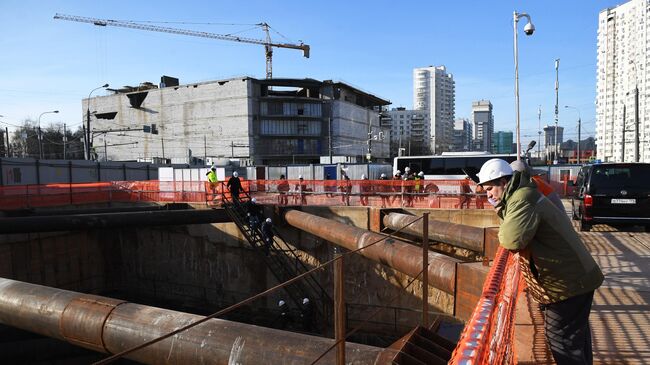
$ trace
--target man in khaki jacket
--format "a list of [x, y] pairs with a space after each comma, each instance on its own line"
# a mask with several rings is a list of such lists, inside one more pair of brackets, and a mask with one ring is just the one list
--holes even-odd
[[559, 364], [592, 364], [591, 334], [588, 320], [595, 289], [601, 285], [604, 278], [600, 269], [585, 247], [566, 214], [562, 212], [538, 190], [527, 172], [514, 171], [505, 160], [493, 159], [485, 163], [478, 174], [479, 182], [485, 189], [489, 201], [495, 208], [502, 221], [499, 231], [500, 245], [507, 249], [520, 252], [520, 265], [531, 295], [541, 306], [544, 312], [546, 336], [555, 361]]

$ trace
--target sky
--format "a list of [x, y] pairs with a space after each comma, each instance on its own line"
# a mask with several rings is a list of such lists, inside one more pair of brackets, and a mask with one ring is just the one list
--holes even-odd
[[[242, 76], [265, 78], [264, 46], [113, 27], [98, 27], [90, 24], [52, 19], [56, 13], [106, 19], [152, 22], [156, 25], [263, 39], [265, 34], [253, 24], [266, 22], [275, 30], [271, 34], [273, 41], [296, 43], [301, 41], [311, 46], [311, 58], [303, 58], [300, 50], [274, 49], [273, 77], [306, 78], [339, 80], [391, 101], [393, 107], [413, 108], [412, 70], [417, 67], [444, 65], [453, 76], [456, 84], [455, 118], [470, 118], [472, 100], [488, 99], [494, 106], [495, 130], [514, 131], [515, 119], [512, 11], [529, 13], [536, 28], [534, 36], [523, 35], [524, 20], [519, 23], [519, 61], [522, 144], [537, 137], [539, 107], [542, 125], [554, 123], [555, 85], [554, 60], [559, 57], [559, 124], [565, 127], [565, 139], [577, 139], [578, 110], [582, 121], [582, 138], [595, 135], [596, 52], [598, 12], [622, 2], [604, 0], [472, 1], [261, 1], [165, 1], [67, 1], [1, 0], [0, 10], [0, 126], [12, 128], [27, 119], [37, 120], [44, 111], [60, 110], [59, 114], [42, 114], [41, 124], [64, 123], [74, 130], [80, 126], [84, 115], [80, 101], [94, 89], [106, 83], [118, 87], [149, 81], [158, 84], [162, 75], [177, 77], [182, 84]], [[94, 96], [106, 93], [101, 89], [94, 92]], [[565, 104], [578, 109], [566, 109]]]

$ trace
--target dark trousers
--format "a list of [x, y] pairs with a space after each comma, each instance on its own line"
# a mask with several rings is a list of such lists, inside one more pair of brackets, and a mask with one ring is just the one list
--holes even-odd
[[593, 364], [591, 332], [588, 320], [593, 299], [594, 291], [576, 296], [560, 302], [542, 306], [544, 312], [546, 337], [555, 360], [558, 365], [573, 364]]

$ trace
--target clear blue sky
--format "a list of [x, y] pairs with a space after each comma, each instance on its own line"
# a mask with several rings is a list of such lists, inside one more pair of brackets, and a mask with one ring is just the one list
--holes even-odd
[[[542, 124], [553, 122], [554, 94], [554, 58], [560, 58], [560, 125], [565, 126], [565, 139], [576, 138], [577, 111], [565, 109], [564, 104], [580, 108], [583, 122], [583, 136], [595, 134], [595, 104], [597, 21], [599, 11], [621, 2], [603, 0], [587, 1], [373, 1], [60, 1], [1, 0], [0, 5], [0, 112], [2, 125], [19, 124], [27, 118], [36, 119], [44, 111], [58, 109], [62, 113], [44, 115], [41, 123], [63, 122], [78, 128], [83, 116], [81, 101], [92, 89], [105, 83], [115, 87], [149, 81], [158, 83], [161, 75], [176, 76], [182, 84], [245, 75], [264, 78], [263, 46], [112, 27], [98, 27], [87, 24], [52, 19], [55, 13], [119, 20], [252, 24], [264, 21], [291, 41], [301, 40], [312, 46], [311, 59], [304, 59], [300, 51], [276, 48], [273, 61], [275, 77], [338, 79], [392, 101], [393, 106], [412, 107], [412, 68], [431, 65], [445, 65], [456, 80], [456, 117], [469, 117], [472, 100], [489, 99], [494, 104], [495, 130], [515, 130], [512, 10], [530, 13], [537, 30], [531, 38], [523, 35], [523, 22], [519, 26], [521, 118], [524, 143], [538, 135], [537, 107], [542, 106]], [[226, 34], [246, 30], [246, 25], [167, 24], [167, 26]], [[263, 39], [260, 29], [238, 34]], [[286, 41], [274, 32], [274, 40]]]

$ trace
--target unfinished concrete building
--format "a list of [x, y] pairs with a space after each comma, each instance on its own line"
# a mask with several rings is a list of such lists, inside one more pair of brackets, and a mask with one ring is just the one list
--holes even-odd
[[[389, 160], [389, 130], [380, 126], [378, 112], [388, 101], [341, 82], [306, 79], [258, 79], [244, 77], [182, 85], [168, 81], [159, 87], [149, 83], [136, 87], [112, 88], [113, 94], [82, 100], [83, 115], [90, 111], [90, 129], [93, 136], [93, 154], [100, 160], [128, 160], [182, 163], [212, 162], [221, 158], [232, 158], [241, 160], [242, 165], [266, 165], [296, 163], [319, 163], [321, 156], [345, 156], [347, 162], [366, 162], [369, 152], [373, 163]], [[372, 138], [380, 135], [385, 138]]]

